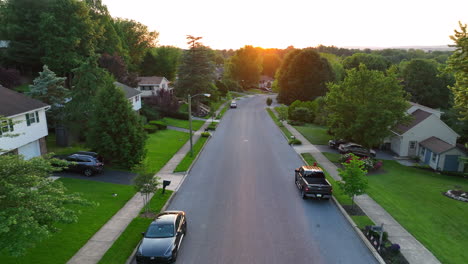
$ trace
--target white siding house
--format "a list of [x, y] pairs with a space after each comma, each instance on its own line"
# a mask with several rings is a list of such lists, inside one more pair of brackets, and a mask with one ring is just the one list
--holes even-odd
[[149, 77], [139, 77], [137, 78], [138, 82], [138, 86], [137, 90], [141, 91], [141, 96], [145, 97], [149, 96], [156, 95], [157, 91], [161, 89], [171, 89], [169, 86], [169, 82], [165, 77], [151, 76]]
[[459, 135], [454, 131], [440, 119], [441, 112], [415, 103], [411, 103], [411, 107], [406, 111], [413, 119], [409, 124], [396, 126], [392, 131], [394, 135], [385, 141], [390, 144], [390, 149], [399, 156], [404, 157], [414, 157], [418, 156], [422, 162], [437, 170], [463, 171], [463, 163], [458, 161], [458, 157], [465, 156], [467, 154], [456, 146], [456, 142]]
[[141, 95], [142, 93], [136, 89], [128, 86], [124, 84], [118, 82], [114, 82], [115, 85], [123, 90], [127, 99], [132, 103], [132, 106], [133, 110], [138, 112], [141, 108], [142, 107], [141, 100]]
[[[0, 124], [0, 154], [8, 152], [23, 155], [26, 160], [47, 153], [45, 138], [48, 134], [47, 122], [45, 112], [49, 106], [37, 100], [28, 97], [24, 95], [0, 86], [0, 115], [8, 119]], [[4, 137], [8, 134], [15, 134], [15, 137]]]

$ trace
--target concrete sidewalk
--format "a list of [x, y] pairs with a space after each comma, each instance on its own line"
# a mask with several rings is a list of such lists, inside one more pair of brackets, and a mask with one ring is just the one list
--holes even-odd
[[[384, 230], [388, 232], [388, 236], [389, 240], [400, 245], [402, 253], [409, 263], [413, 264], [437, 264], [441, 263], [438, 259], [407, 231], [383, 208], [370, 197], [365, 194], [356, 197], [355, 201], [371, 220], [377, 225], [384, 224]], [[313, 145], [299, 132], [293, 127], [285, 122], [284, 123], [285, 127], [298, 139], [303, 143], [299, 146], [294, 146], [295, 151], [299, 154], [304, 153], [310, 153], [325, 170], [336, 180], [342, 180], [338, 173], [336, 165], [331, 162]]]
[[[139, 215], [139, 213], [143, 207], [143, 196], [139, 193], [137, 193], [89, 240], [67, 263], [72, 264], [94, 264], [98, 262], [126, 228], [133, 219]], [[186, 154], [190, 151], [190, 141], [188, 140], [184, 146], [175, 154], [155, 176], [160, 178], [160, 181], [167, 180], [171, 181], [171, 183], [166, 189], [177, 191], [187, 173], [172, 173], [177, 166], [184, 158]], [[194, 132], [193, 139], [193, 144], [195, 144], [205, 129], [211, 123], [211, 119], [208, 119], [200, 129]], [[216, 113], [217, 115], [224, 105], [223, 104]]]

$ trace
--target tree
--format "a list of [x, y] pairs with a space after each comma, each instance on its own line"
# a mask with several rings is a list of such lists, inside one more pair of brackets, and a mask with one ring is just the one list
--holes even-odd
[[284, 121], [288, 119], [288, 107], [286, 106], [279, 106], [281, 107], [276, 107], [275, 109], [278, 114], [278, 117], [280, 121]]
[[30, 85], [30, 91], [28, 95], [45, 103], [50, 105], [52, 107], [46, 112], [48, 123], [53, 124], [57, 121], [62, 119], [61, 115], [61, 111], [69, 97], [69, 90], [64, 87], [64, 85], [66, 78], [62, 77], [57, 77], [55, 73], [50, 70], [45, 64], [43, 67], [43, 71], [39, 73], [39, 76], [33, 81], [33, 85]]
[[160, 112], [163, 112], [168, 113], [166, 112], [174, 113], [178, 112], [179, 108], [179, 103], [177, 99], [170, 90], [164, 89], [159, 89], [155, 95], [150, 96], [145, 100], [145, 104], [147, 104], [152, 107], [156, 109]]
[[342, 181], [338, 181], [339, 185], [346, 195], [348, 195], [352, 200], [352, 208], [354, 208], [354, 196], [364, 194], [368, 186], [368, 179], [364, 176], [368, 173], [364, 168], [364, 161], [361, 160], [353, 154], [350, 153], [351, 157], [347, 162], [343, 163], [344, 169], [338, 169], [339, 174], [342, 178]]
[[433, 60], [421, 59], [413, 59], [403, 68], [402, 75], [404, 79], [404, 84], [405, 90], [411, 94], [411, 100], [417, 103], [434, 108], [444, 108], [448, 107], [449, 101], [450, 91], [447, 87], [452, 83], [448, 75], [442, 73], [438, 70], [439, 64]]
[[246, 45], [245, 47], [238, 50], [235, 55], [230, 58], [227, 63], [227, 76], [241, 84], [243, 90], [253, 87], [257, 87], [260, 79], [260, 75], [262, 71], [262, 62], [260, 54], [258, 50], [252, 46]]
[[157, 67], [157, 61], [155, 56], [152, 51], [148, 50], [146, 53], [140, 66], [140, 74], [143, 76], [157, 76], [157, 70], [156, 65]]
[[273, 78], [275, 76], [276, 70], [280, 67], [281, 63], [281, 60], [278, 54], [274, 53], [270, 54], [266, 54], [263, 56], [262, 73], [264, 75], [265, 75], [269, 76]]
[[141, 162], [145, 155], [145, 144], [146, 136], [141, 119], [132, 108], [131, 104], [125, 97], [124, 92], [113, 84], [114, 80], [109, 74], [105, 74], [102, 78], [103, 86], [100, 87], [94, 101], [94, 110], [90, 120], [89, 132], [87, 136], [87, 143], [90, 146], [106, 159], [113, 163], [126, 168], [131, 168]]
[[154, 174], [150, 174], [144, 173], [137, 175], [137, 176], [134, 181], [135, 190], [141, 193], [143, 197], [143, 202], [144, 208], [146, 213], [148, 213], [150, 208], [149, 206], [149, 202], [151, 198], [151, 194], [153, 194], [157, 191], [159, 184], [160, 186], [159, 178], [154, 176]]
[[155, 67], [154, 65], [155, 71], [155, 75], [160, 76], [165, 76], [168, 80], [172, 81], [175, 79], [178, 65], [179, 65], [180, 58], [182, 54], [182, 50], [179, 48], [171, 46], [162, 46], [154, 49], [156, 62]]
[[334, 78], [333, 79], [338, 82], [343, 80], [345, 76], [345, 70], [342, 63], [341, 58], [333, 54], [327, 53], [320, 53], [320, 56], [327, 59], [332, 69], [334, 74]]
[[[193, 36], [187, 36], [188, 42], [191, 46], [190, 50], [184, 52], [178, 71], [178, 78], [175, 91], [179, 97], [186, 98], [188, 94], [194, 95], [201, 93], [206, 93], [211, 89], [211, 85], [214, 81], [214, 65], [211, 59], [212, 50], [198, 42], [194, 43]], [[197, 101], [199, 97], [193, 99]]]
[[20, 76], [19, 72], [15, 69], [8, 69], [1, 67], [0, 68], [0, 85], [4, 86], [4, 87], [12, 89], [13, 88], [21, 84], [20, 80]]
[[406, 114], [406, 110], [410, 107], [407, 101], [408, 95], [399, 84], [393, 68], [385, 73], [378, 71], [368, 70], [365, 65], [361, 65], [358, 69], [347, 70], [347, 76], [344, 81], [338, 84], [328, 84], [329, 91], [325, 97], [326, 109], [328, 112], [328, 126], [332, 134], [337, 138], [342, 138], [359, 143], [367, 147], [371, 147], [379, 145], [385, 137], [391, 135], [390, 128], [399, 123], [407, 121], [409, 117]]
[[111, 55], [104, 53], [99, 59], [99, 66], [106, 69], [107, 71], [111, 73], [118, 82], [125, 84], [131, 87], [135, 87], [139, 85], [135, 73], [129, 73], [125, 62], [122, 57], [117, 54]]
[[27, 249], [32, 247], [40, 241], [49, 237], [58, 230], [56, 223], [73, 223], [77, 221], [77, 212], [69, 207], [65, 207], [65, 205], [73, 204], [90, 205], [91, 203], [85, 200], [75, 193], [69, 193], [60, 181], [55, 181], [50, 178], [51, 173], [61, 169], [61, 167], [53, 167], [52, 162], [60, 166], [64, 165], [63, 161], [45, 159], [41, 157], [37, 157], [29, 160], [24, 160], [22, 156], [14, 155], [0, 155], [0, 167], [3, 171], [0, 175], [0, 247], [6, 252], [13, 256], [18, 256], [24, 254]]
[[381, 55], [371, 54], [360, 53], [356, 53], [351, 56], [344, 59], [343, 64], [344, 68], [347, 69], [358, 68], [360, 64], [362, 64], [366, 65], [368, 69], [373, 70], [386, 71], [390, 66], [391, 65], [389, 61], [382, 56]]
[[326, 94], [326, 82], [333, 80], [333, 72], [328, 62], [325, 58], [321, 58], [319, 54], [314, 49], [305, 49], [300, 51], [293, 51], [285, 60], [279, 71], [278, 85], [280, 89], [278, 97], [278, 102], [286, 104], [290, 104], [296, 100], [309, 101]]
[[140, 65], [147, 50], [151, 48], [155, 47], [159, 33], [155, 31], [150, 31], [147, 26], [133, 20], [123, 19], [118, 18], [114, 20], [115, 28], [122, 41], [123, 48], [127, 50], [129, 58], [129, 62], [128, 66], [129, 70], [133, 72], [138, 70], [139, 65]]
[[456, 81], [454, 85], [449, 87], [454, 95], [454, 99], [455, 107], [460, 113], [462, 117], [462, 120], [468, 120], [468, 40], [467, 25], [460, 22], [459, 21], [460, 31], [455, 30], [455, 34], [449, 37], [455, 42], [456, 49], [450, 57], [447, 62], [447, 71], [453, 73]]

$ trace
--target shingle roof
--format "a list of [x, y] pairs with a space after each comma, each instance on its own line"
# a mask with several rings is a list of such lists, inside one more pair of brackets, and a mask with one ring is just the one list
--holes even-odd
[[23, 113], [41, 108], [47, 107], [48, 105], [38, 100], [34, 99], [22, 94], [6, 88], [0, 85], [0, 115], [6, 117], [15, 115]]
[[152, 76], [148, 76], [150, 77], [139, 77], [137, 78], [138, 82], [139, 85], [143, 85], [160, 84], [162, 81], [164, 77]]
[[413, 118], [413, 119], [410, 123], [406, 125], [400, 124], [395, 127], [394, 131], [401, 135], [403, 134], [427, 118], [432, 114], [430, 113], [419, 109], [410, 114]]
[[431, 150], [433, 152], [438, 153], [442, 153], [456, 147], [456, 146], [450, 144], [436, 137], [433, 136], [429, 138], [421, 142], [420, 141], [420, 145]]
[[134, 88], [128, 86], [124, 84], [118, 82], [114, 82], [115, 85], [119, 87], [125, 92], [126, 98], [131, 98], [139, 94], [141, 94], [142, 93]]

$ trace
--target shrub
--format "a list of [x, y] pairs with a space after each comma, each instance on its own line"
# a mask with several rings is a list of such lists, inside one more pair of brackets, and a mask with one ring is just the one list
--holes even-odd
[[217, 125], [214, 123], [210, 123], [210, 124], [206, 129], [205, 131], [211, 130], [215, 130]]
[[146, 117], [147, 120], [157, 120], [161, 118], [160, 113], [155, 109], [147, 105], [143, 104], [143, 105], [141, 109], [141, 114]]
[[188, 120], [189, 118], [188, 113], [182, 112], [173, 112], [161, 111], [160, 109], [161, 114], [165, 117], [169, 117], [178, 119], [183, 120]]
[[150, 121], [149, 124], [154, 126], [157, 127], [158, 130], [163, 130], [167, 129], [167, 124], [162, 121], [158, 120], [159, 121]]
[[151, 134], [156, 132], [159, 129], [156, 126], [149, 124], [145, 125], [144, 124], [144, 129], [147, 133]]
[[295, 138], [291, 139], [289, 141], [290, 146], [291, 145], [301, 145], [302, 143], [299, 139]]
[[304, 125], [304, 122], [296, 120], [289, 120], [288, 123], [289, 124], [293, 126], [299, 126]]
[[269, 107], [271, 105], [273, 101], [272, 100], [269, 96], [266, 100], [266, 103]]
[[[376, 164], [375, 160], [369, 157], [359, 157], [358, 159], [363, 161], [363, 169], [369, 171], [371, 170], [380, 168], [382, 166], [382, 162], [380, 160], [380, 165], [376, 168]], [[338, 160], [342, 163], [349, 163], [352, 158], [353, 158], [353, 154], [349, 153], [347, 154], [341, 155], [340, 159]]]
[[212, 135], [208, 132], [202, 132], [201, 135], [203, 137], [208, 137]]

